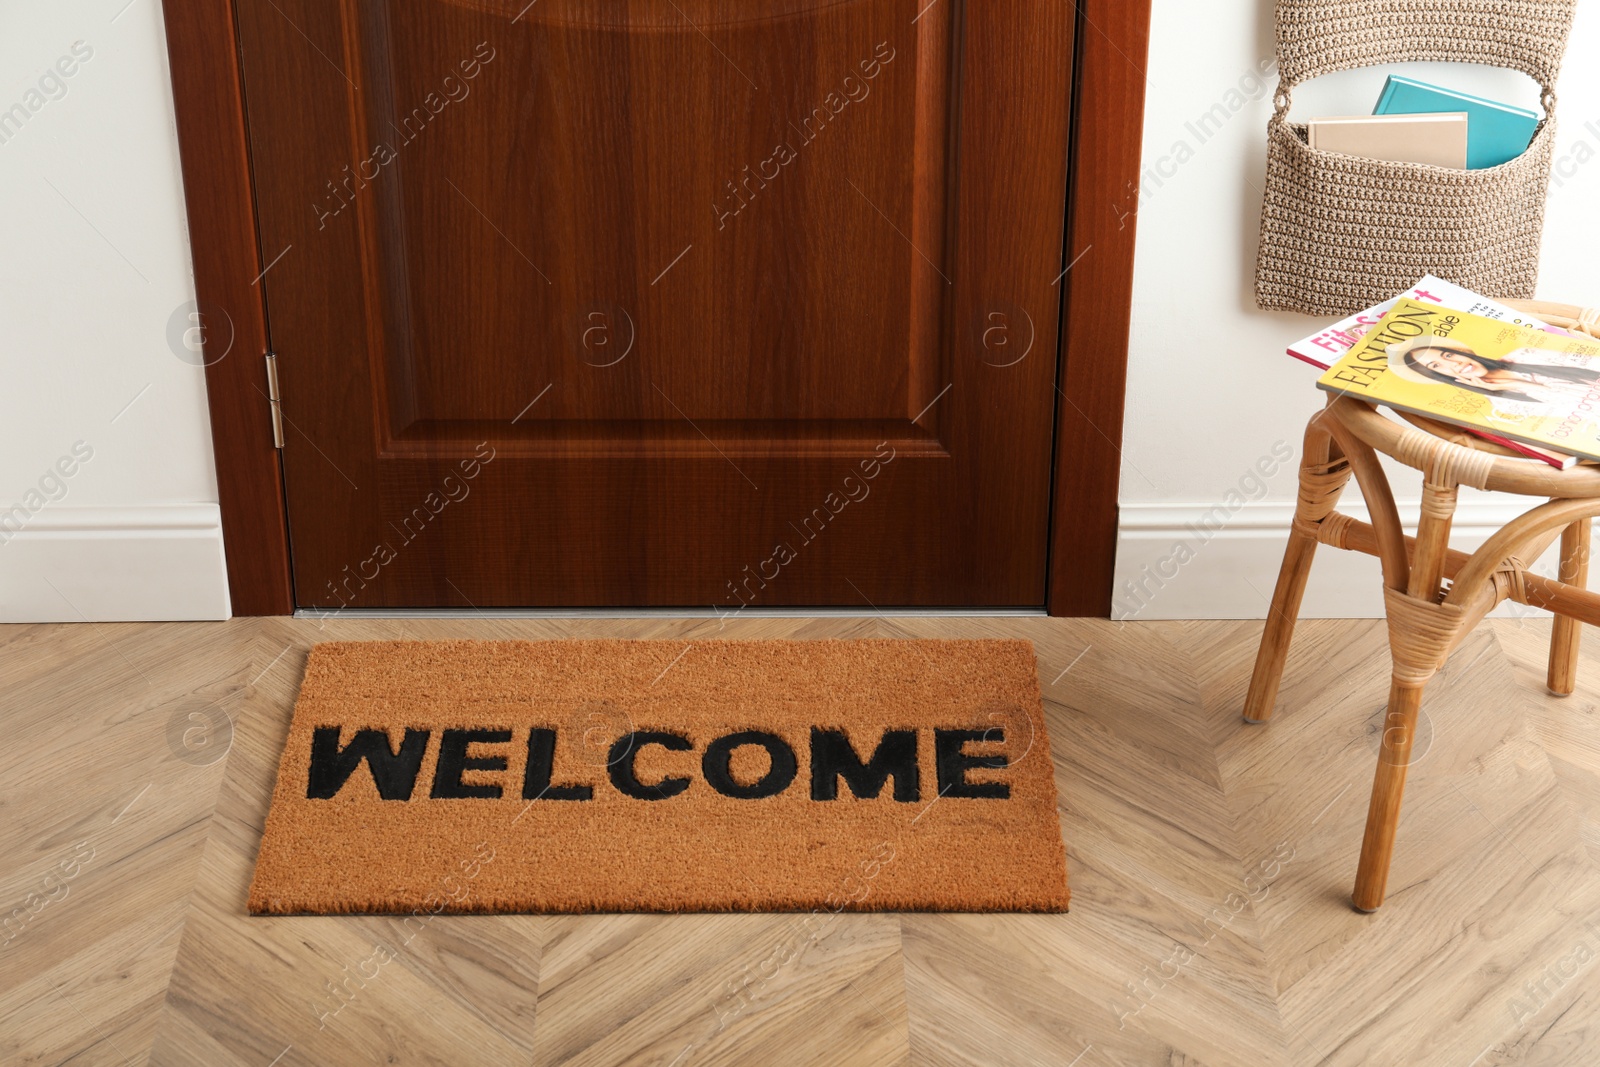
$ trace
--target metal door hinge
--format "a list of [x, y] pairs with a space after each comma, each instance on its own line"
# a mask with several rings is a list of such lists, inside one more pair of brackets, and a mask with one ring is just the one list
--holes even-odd
[[274, 447], [281, 450], [284, 445], [280, 392], [275, 352], [265, 354], [268, 388], [268, 396], [270, 408]]

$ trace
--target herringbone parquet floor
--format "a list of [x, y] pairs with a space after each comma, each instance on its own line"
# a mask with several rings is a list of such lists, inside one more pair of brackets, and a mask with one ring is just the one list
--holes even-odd
[[[1238, 714], [1260, 624], [877, 618], [856, 620], [556, 621], [237, 620], [226, 624], [0, 626], [0, 1064], [328, 1065], [332, 1064], [723, 1065], [1244, 1065], [1595, 1065], [1600, 1048], [1600, 638], [1574, 697], [1555, 699], [1542, 690], [1545, 622], [1496, 621], [1473, 634], [1429, 692], [1387, 906], [1367, 917], [1347, 906], [1389, 670], [1381, 622], [1306, 622], [1292, 653], [1278, 718], [1268, 727], [1243, 726]], [[383, 917], [250, 919], [243, 913], [246, 888], [306, 647], [319, 640], [442, 637], [623, 637], [1022, 636], [1037, 646], [1074, 895], [1071, 914], [1056, 916], [877, 914], [841, 916], [812, 932], [788, 915], [438, 917], [421, 926]]]

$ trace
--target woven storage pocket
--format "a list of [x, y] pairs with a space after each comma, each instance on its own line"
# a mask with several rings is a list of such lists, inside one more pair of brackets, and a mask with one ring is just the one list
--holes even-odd
[[1303, 126], [1276, 124], [1269, 132], [1268, 166], [1256, 287], [1259, 306], [1315, 314], [1348, 314], [1377, 304], [1412, 286], [1422, 275], [1432, 273], [1494, 298], [1529, 299], [1534, 294], [1555, 127], [1551, 120], [1540, 126], [1527, 152], [1493, 169], [1465, 170], [1363, 159], [1309, 148]]
[[[1278, 0], [1277, 37], [1280, 83], [1268, 132], [1268, 158], [1255, 295], [1260, 307], [1329, 315], [1353, 313], [1393, 297], [1430, 272], [1492, 297], [1527, 300], [1534, 292], [1555, 135], [1554, 88], [1576, 0]], [[1524, 154], [1493, 169], [1465, 170], [1365, 159], [1309, 148], [1304, 127], [1287, 122], [1292, 88], [1299, 82], [1338, 70], [1389, 62], [1419, 60], [1488, 63], [1522, 71], [1541, 84], [1546, 115]]]

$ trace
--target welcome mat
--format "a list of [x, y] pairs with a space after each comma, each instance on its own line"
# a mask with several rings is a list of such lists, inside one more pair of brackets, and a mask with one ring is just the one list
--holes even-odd
[[783, 641], [340, 642], [313, 647], [283, 754], [250, 892], [249, 909], [257, 914], [867, 910], [1062, 911], [1069, 901], [1053, 774], [1032, 647], [1025, 641]]

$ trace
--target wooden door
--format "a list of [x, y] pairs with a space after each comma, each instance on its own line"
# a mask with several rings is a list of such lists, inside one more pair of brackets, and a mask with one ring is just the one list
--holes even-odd
[[239, 0], [240, 33], [270, 335], [281, 385], [284, 469], [297, 603], [303, 606], [955, 606], [1040, 605], [1044, 603], [1074, 9], [1049, 0]]

